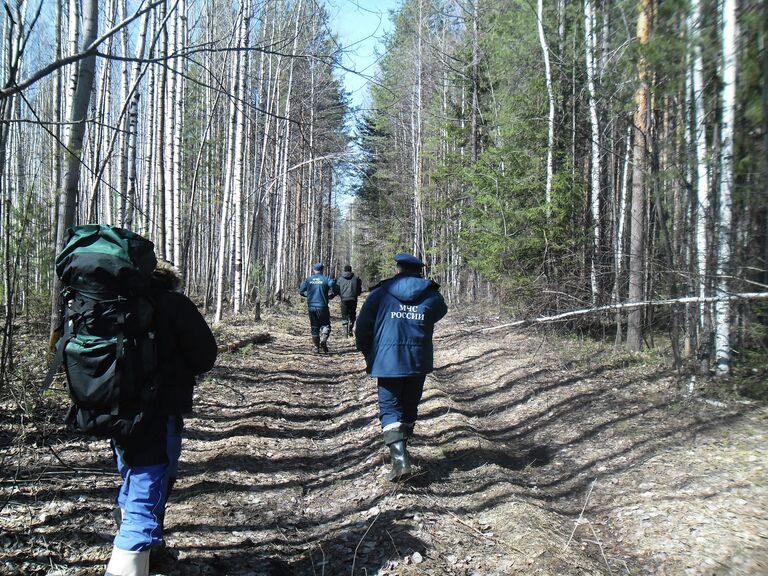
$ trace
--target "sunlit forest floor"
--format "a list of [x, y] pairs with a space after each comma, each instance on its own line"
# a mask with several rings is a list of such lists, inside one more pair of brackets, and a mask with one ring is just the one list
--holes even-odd
[[[166, 522], [169, 552], [150, 573], [170, 575], [447, 575], [768, 574], [768, 409], [736, 398], [713, 400], [707, 382], [676, 376], [662, 357], [617, 355], [610, 346], [515, 329], [483, 331], [495, 321], [453, 312], [440, 324], [436, 336], [436, 371], [428, 380], [412, 452], [418, 471], [412, 479], [394, 486], [383, 479], [387, 464], [377, 422], [375, 381], [367, 377], [352, 340], [341, 337], [337, 317], [329, 356], [311, 354], [307, 319], [297, 311], [270, 312], [260, 324], [244, 321], [225, 323], [217, 333], [221, 343], [269, 331], [272, 341], [221, 354], [215, 368], [198, 387], [195, 416], [188, 419], [179, 481], [169, 503]], [[117, 481], [107, 441], [84, 441], [61, 430], [65, 396], [56, 391], [34, 415], [24, 415], [13, 400], [6, 401], [0, 416], [0, 574], [103, 575], [115, 528], [110, 514]]]

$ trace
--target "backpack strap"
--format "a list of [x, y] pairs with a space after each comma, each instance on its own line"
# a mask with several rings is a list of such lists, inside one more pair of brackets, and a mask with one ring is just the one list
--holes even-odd
[[62, 363], [64, 351], [67, 343], [71, 336], [71, 326], [72, 322], [65, 320], [63, 323], [62, 333], [57, 342], [56, 347], [56, 353], [54, 358], [44, 379], [41, 391], [41, 395], [45, 393], [50, 387], [53, 381], [55, 375], [58, 371]]

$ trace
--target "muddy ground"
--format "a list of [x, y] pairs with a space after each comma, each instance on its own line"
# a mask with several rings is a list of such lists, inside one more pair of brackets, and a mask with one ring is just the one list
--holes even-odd
[[[214, 369], [198, 387], [195, 416], [188, 419], [180, 477], [167, 511], [169, 553], [155, 563], [152, 575], [463, 575], [706, 575], [768, 574], [768, 409], [735, 398], [712, 400], [707, 383], [675, 376], [664, 357], [617, 355], [606, 345], [518, 329], [486, 330], [499, 321], [449, 314], [436, 333], [436, 372], [428, 378], [412, 453], [418, 473], [407, 482], [392, 485], [383, 479], [387, 464], [377, 424], [376, 389], [351, 341], [333, 334], [330, 356], [309, 354], [306, 319], [296, 311], [273, 312], [260, 323], [230, 322], [217, 332], [221, 342], [269, 331], [273, 341], [221, 354]], [[0, 574], [102, 575], [115, 529], [109, 512], [118, 482], [106, 441], [84, 441], [61, 430], [64, 395], [57, 390], [35, 414], [25, 415], [12, 400], [5, 402], [0, 419]]]

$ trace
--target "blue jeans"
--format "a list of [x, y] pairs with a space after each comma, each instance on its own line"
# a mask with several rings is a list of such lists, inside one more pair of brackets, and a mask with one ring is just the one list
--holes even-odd
[[175, 417], [169, 417], [165, 425], [165, 438], [158, 439], [149, 437], [146, 443], [159, 442], [165, 444], [164, 462], [131, 466], [126, 463], [125, 449], [115, 448], [114, 453], [118, 469], [123, 481], [117, 496], [116, 501], [123, 513], [121, 525], [114, 541], [115, 547], [130, 551], [143, 551], [163, 542], [162, 526], [169, 484], [172, 478], [176, 477], [181, 449], [181, 428]]
[[412, 424], [416, 422], [418, 411], [418, 405], [422, 396], [426, 374], [392, 378], [378, 378], [378, 388], [379, 416], [382, 428], [398, 422]]

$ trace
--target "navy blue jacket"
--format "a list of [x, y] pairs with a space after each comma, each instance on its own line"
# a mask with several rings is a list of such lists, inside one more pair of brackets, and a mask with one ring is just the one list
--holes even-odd
[[334, 297], [337, 291], [337, 287], [333, 279], [318, 272], [304, 279], [299, 288], [299, 294], [303, 297], [307, 298], [307, 305], [309, 309], [318, 309], [327, 308], [329, 299]]
[[386, 280], [372, 289], [358, 316], [356, 327], [356, 347], [365, 355], [367, 372], [374, 377], [398, 377], [425, 374], [433, 372], [433, 336], [434, 324], [446, 315], [447, 307], [436, 283], [415, 275], [401, 273], [394, 277]]

